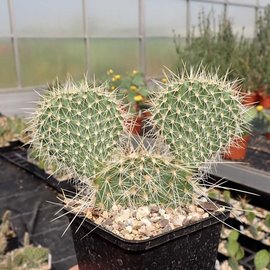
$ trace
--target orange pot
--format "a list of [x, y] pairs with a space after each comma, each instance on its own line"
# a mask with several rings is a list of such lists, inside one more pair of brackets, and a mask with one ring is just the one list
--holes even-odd
[[246, 106], [253, 106], [259, 102], [259, 96], [257, 91], [253, 92], [244, 94], [244, 96], [242, 100], [242, 104]]
[[147, 111], [143, 111], [139, 116], [134, 117], [134, 118], [127, 121], [128, 128], [130, 132], [136, 135], [141, 135], [143, 128], [144, 120], [150, 117], [151, 115], [151, 113]]
[[245, 159], [247, 150], [248, 143], [250, 139], [250, 135], [246, 135], [241, 138], [236, 140], [235, 142], [237, 146], [233, 146], [229, 147], [227, 154], [224, 154], [224, 159], [231, 160], [241, 160]]
[[270, 95], [262, 95], [260, 99], [260, 105], [262, 105], [265, 109], [269, 109], [270, 107]]

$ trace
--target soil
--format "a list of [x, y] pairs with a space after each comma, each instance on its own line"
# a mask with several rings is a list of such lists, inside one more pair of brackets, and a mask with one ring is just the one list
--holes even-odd
[[14, 165], [0, 158], [0, 217], [8, 208], [11, 212], [11, 222], [18, 237], [20, 243], [22, 243], [24, 233], [29, 232], [31, 241], [35, 246], [40, 245], [49, 248], [52, 255], [52, 265], [54, 270], [66, 270], [77, 263], [72, 237], [69, 230], [62, 238], [62, 234], [68, 225], [68, 219], [64, 217], [53, 222], [50, 221], [55, 217], [55, 213], [61, 208], [57, 205], [48, 202], [60, 203], [56, 198], [57, 192], [51, 188], [39, 179]]

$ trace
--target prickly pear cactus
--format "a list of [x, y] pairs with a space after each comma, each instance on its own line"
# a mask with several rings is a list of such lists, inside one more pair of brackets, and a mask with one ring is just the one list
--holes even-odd
[[238, 92], [236, 83], [227, 82], [225, 78], [219, 79], [203, 70], [200, 70], [194, 73], [186, 74], [179, 76], [172, 73], [167, 79], [168, 83], [161, 85], [161, 91], [153, 101], [153, 105], [151, 111], [153, 120], [157, 127], [160, 135], [170, 147], [171, 152], [185, 164], [195, 169], [201, 166], [213, 159], [221, 151], [225, 151], [230, 144], [233, 144], [236, 137], [240, 137], [247, 131], [248, 125], [245, 116], [247, 112], [245, 107], [240, 103], [241, 99]]
[[115, 204], [119, 204], [123, 206], [140, 206], [152, 204], [159, 204], [176, 207], [187, 204], [192, 198], [194, 182], [191, 181], [191, 171], [182, 164], [178, 164], [173, 158], [155, 154], [150, 154], [146, 152], [137, 152], [126, 155], [122, 155], [108, 163], [105, 170], [99, 177], [95, 179], [95, 184], [97, 189], [96, 198], [96, 203], [102, 208], [109, 208]]
[[47, 165], [56, 164], [59, 169], [68, 171], [68, 174], [80, 179], [89, 178], [98, 173], [103, 167], [106, 161], [111, 158], [117, 145], [119, 144], [120, 139], [123, 134], [124, 116], [119, 102], [115, 99], [114, 95], [105, 92], [105, 86], [94, 87], [90, 89], [86, 81], [77, 86], [70, 81], [62, 88], [55, 88], [45, 94], [38, 107], [30, 129], [33, 133], [33, 137], [32, 144], [39, 159], [46, 161]]

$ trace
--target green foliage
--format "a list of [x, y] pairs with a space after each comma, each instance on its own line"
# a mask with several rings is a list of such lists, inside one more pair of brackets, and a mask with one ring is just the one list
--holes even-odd
[[[231, 71], [229, 74], [230, 79], [240, 78], [243, 82], [243, 87], [242, 91], [254, 91], [260, 89], [264, 89], [269, 92], [270, 90], [270, 4], [260, 14], [257, 23], [257, 28], [256, 37], [252, 40], [244, 37], [244, 27], [242, 33], [233, 33], [232, 28], [232, 21], [226, 19], [224, 14], [221, 19], [217, 20], [213, 13], [206, 14], [203, 12], [199, 12], [199, 23], [188, 38], [186, 44], [181, 46], [176, 37], [174, 39], [176, 49], [179, 59], [178, 67], [180, 70], [184, 69], [183, 61], [187, 67], [197, 65], [202, 62], [212, 70], [217, 70], [219, 75], [224, 74], [229, 66]], [[196, 35], [196, 29], [199, 35]]]
[[269, 212], [266, 216], [265, 221], [265, 225], [270, 228], [270, 214]]
[[247, 212], [246, 210], [245, 215], [247, 219], [250, 223], [254, 223], [253, 222], [256, 217], [255, 213], [254, 212], [253, 213], [251, 209], [247, 209]]
[[270, 115], [264, 111], [263, 107], [260, 105], [256, 107], [260, 109], [258, 110], [256, 116], [252, 121], [251, 123], [252, 125], [252, 130], [255, 132], [262, 134], [270, 132]]
[[270, 5], [268, 5], [260, 15], [257, 24], [257, 34], [254, 40], [253, 50], [253, 54], [257, 62], [255, 68], [254, 72], [256, 72], [256, 81], [259, 86], [265, 88], [269, 93], [270, 89], [269, 87], [270, 83]]
[[27, 137], [25, 133], [24, 132], [26, 128], [26, 123], [22, 118], [18, 117], [10, 117], [0, 116], [0, 146], [3, 145], [7, 145], [10, 141], [14, 140], [19, 139], [23, 141], [26, 141]]
[[33, 269], [39, 270], [43, 269], [44, 270], [48, 270], [48, 261], [49, 251], [47, 248], [39, 247], [35, 247], [31, 245], [30, 244], [29, 235], [26, 233], [24, 237], [24, 246], [20, 248], [14, 250], [4, 255], [0, 253], [0, 269], [15, 270], [26, 270]]
[[227, 250], [229, 257], [229, 263], [230, 267], [234, 270], [238, 270], [239, 265], [238, 262], [244, 257], [245, 253], [243, 247], [238, 243], [239, 233], [236, 231], [234, 230], [230, 232], [226, 245]]
[[268, 251], [264, 249], [265, 250], [261, 250], [255, 254], [254, 260], [255, 268], [257, 270], [261, 270], [267, 267], [268, 265], [269, 267], [270, 259], [270, 255]]
[[141, 108], [139, 107], [143, 107], [143, 102], [147, 99], [148, 95], [148, 92], [144, 78], [142, 73], [135, 70], [134, 69], [132, 73], [126, 73], [125, 77], [120, 75], [121, 74], [115, 74], [113, 70], [110, 69], [107, 73], [108, 76], [109, 86], [110, 91], [116, 91], [117, 93], [117, 97], [121, 99], [125, 104], [130, 104], [132, 109], [136, 111], [137, 110]]
[[231, 198], [231, 194], [230, 191], [226, 190], [223, 192], [224, 201], [227, 203], [230, 203]]

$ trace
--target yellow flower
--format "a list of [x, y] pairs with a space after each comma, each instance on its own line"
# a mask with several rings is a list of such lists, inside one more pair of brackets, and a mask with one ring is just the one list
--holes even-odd
[[130, 85], [130, 90], [135, 91], [137, 90], [137, 87], [133, 85], [131, 87]]
[[115, 90], [115, 88], [117, 87], [113, 86], [112, 85], [111, 90]]
[[264, 108], [262, 105], [258, 105], [256, 108], [256, 109], [258, 112], [262, 112]]
[[112, 79], [112, 82], [115, 82], [116, 80], [114, 76]]
[[143, 97], [140, 95], [138, 95], [134, 97], [134, 100], [137, 102], [139, 102], [143, 100]]
[[110, 75], [114, 73], [115, 72], [111, 69], [110, 68], [107, 72], [107, 75]]
[[120, 80], [121, 78], [122, 77], [118, 74], [114, 76], [115, 80]]
[[162, 78], [162, 82], [165, 83], [167, 83], [167, 79], [166, 78]]
[[139, 72], [137, 70], [133, 70], [132, 74], [135, 75]]

